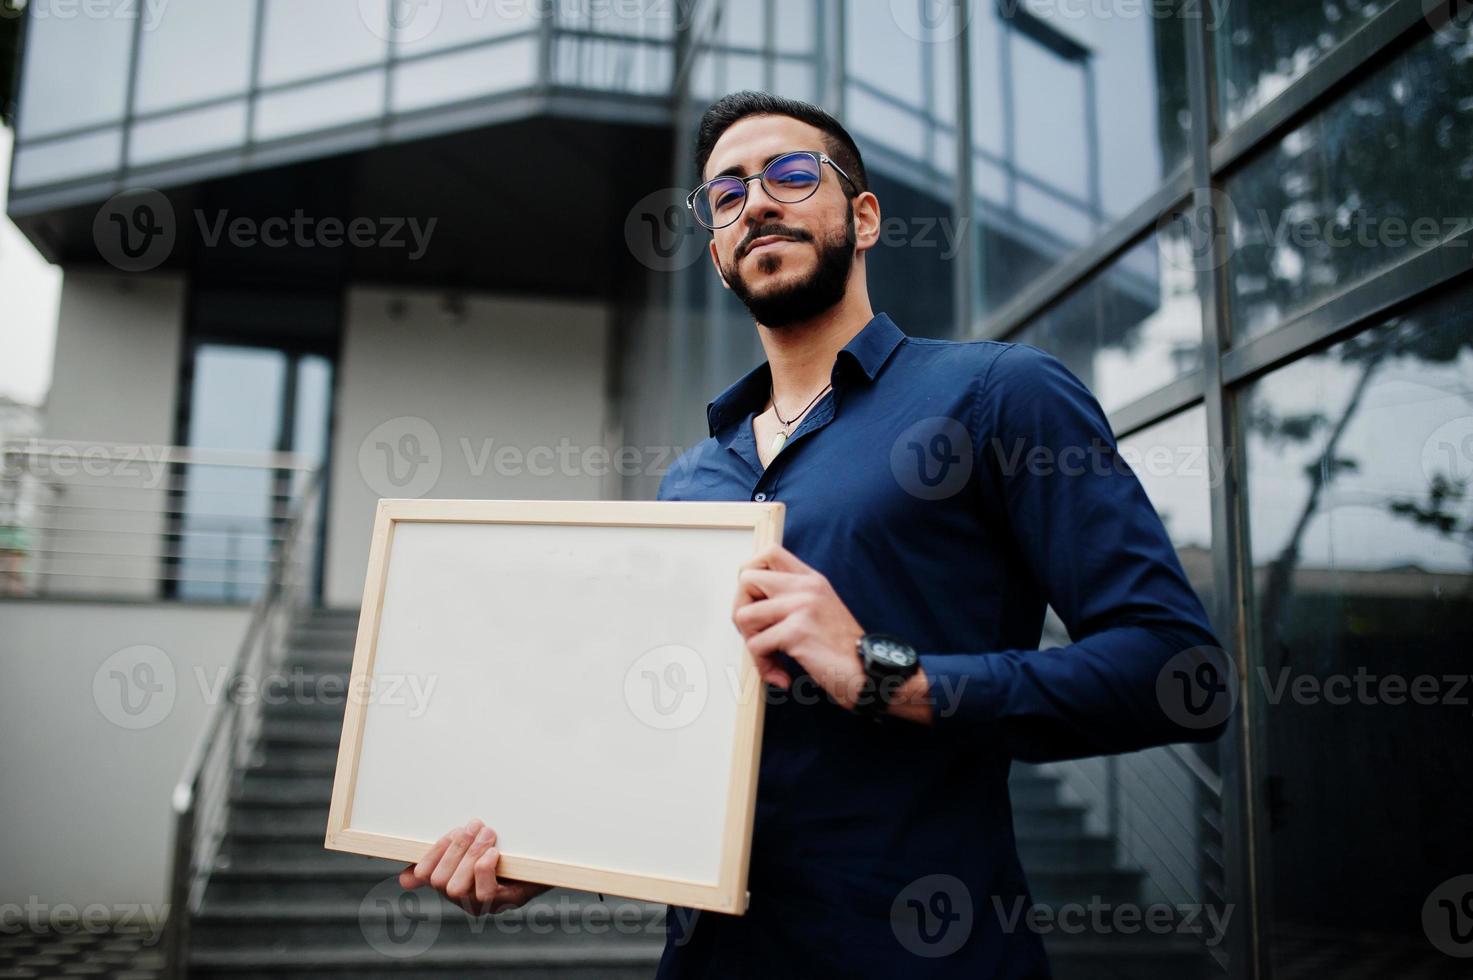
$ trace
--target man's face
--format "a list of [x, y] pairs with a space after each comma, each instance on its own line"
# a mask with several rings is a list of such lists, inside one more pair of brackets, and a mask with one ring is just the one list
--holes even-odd
[[[746, 205], [738, 221], [712, 232], [711, 258], [722, 278], [758, 322], [772, 329], [810, 318], [835, 306], [844, 295], [855, 256], [855, 219], [844, 181], [831, 166], [824, 164], [816, 192], [804, 201], [789, 205], [770, 198], [760, 180], [749, 181]], [[748, 117], [732, 125], [719, 139], [706, 166], [705, 180], [737, 166], [737, 177], [757, 175], [773, 157], [796, 150], [825, 151], [823, 131], [790, 117], [767, 115]]]

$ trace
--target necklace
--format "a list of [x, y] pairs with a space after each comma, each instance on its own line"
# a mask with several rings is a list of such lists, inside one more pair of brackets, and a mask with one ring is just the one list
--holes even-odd
[[790, 433], [790, 426], [797, 422], [822, 395], [832, 387], [832, 382], [813, 397], [800, 413], [791, 420], [783, 420], [778, 411], [774, 395], [770, 384], [770, 397], [773, 403], [773, 413], [782, 426], [781, 431], [773, 438], [770, 448], [771, 455], [775, 456], [782, 450]]

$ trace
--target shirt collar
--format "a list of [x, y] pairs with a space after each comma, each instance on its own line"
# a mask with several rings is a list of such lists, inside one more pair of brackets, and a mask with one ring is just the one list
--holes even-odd
[[[846, 360], [853, 361], [866, 381], [872, 381], [893, 351], [906, 336], [885, 312], [876, 315], [839, 351], [831, 380], [837, 383], [842, 363]], [[727, 388], [707, 405], [709, 433], [714, 436], [725, 426], [745, 417], [746, 413], [765, 403], [770, 385], [770, 364], [765, 360]]]

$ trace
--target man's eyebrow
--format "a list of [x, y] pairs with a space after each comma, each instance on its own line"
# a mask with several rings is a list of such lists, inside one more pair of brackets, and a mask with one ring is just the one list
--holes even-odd
[[[730, 176], [735, 176], [739, 177], [746, 176], [745, 172], [745, 168], [740, 165], [735, 165], [726, 168], [719, 173], [715, 175], [711, 179]], [[786, 151], [774, 154], [762, 163], [762, 170], [774, 160], [782, 156], [786, 155]]]

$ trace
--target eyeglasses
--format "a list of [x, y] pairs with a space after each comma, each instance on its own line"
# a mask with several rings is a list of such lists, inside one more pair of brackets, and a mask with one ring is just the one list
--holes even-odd
[[748, 177], [720, 176], [704, 183], [687, 195], [686, 204], [700, 224], [710, 230], [716, 230], [734, 223], [743, 213], [748, 196], [748, 182], [760, 178], [765, 192], [774, 200], [788, 204], [798, 203], [812, 196], [820, 184], [823, 164], [827, 164], [857, 192], [858, 188], [847, 174], [825, 153], [814, 151], [794, 151], [775, 158], [759, 173]]

